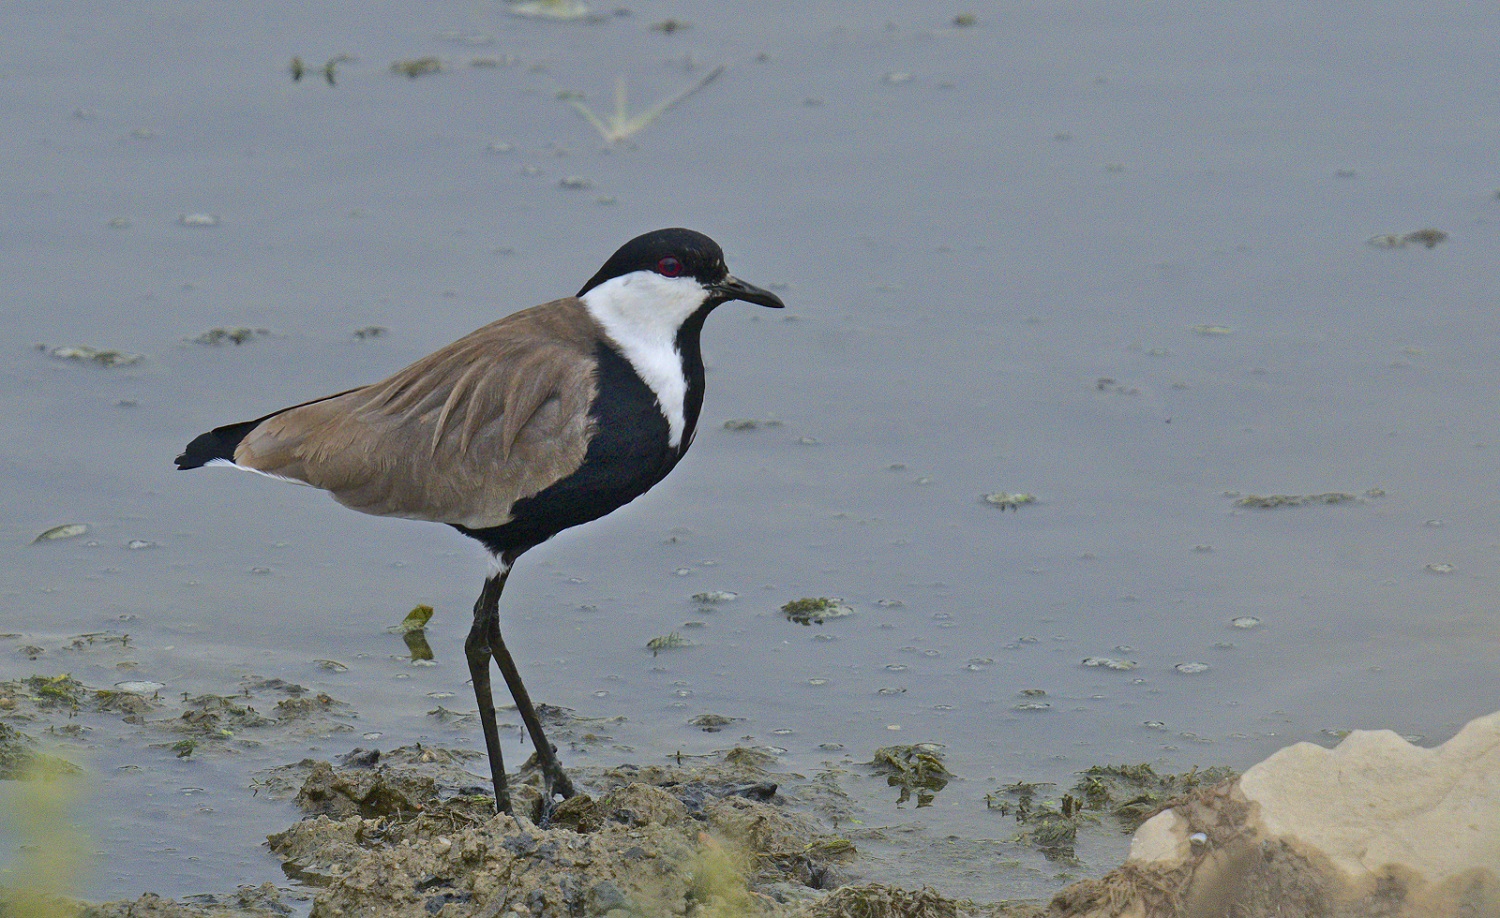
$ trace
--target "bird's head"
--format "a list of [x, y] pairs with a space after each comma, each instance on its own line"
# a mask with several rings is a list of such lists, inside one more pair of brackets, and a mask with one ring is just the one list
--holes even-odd
[[621, 246], [577, 294], [597, 317], [623, 320], [634, 326], [662, 328], [673, 332], [694, 314], [734, 299], [774, 308], [783, 308], [784, 302], [772, 292], [740, 280], [728, 272], [721, 247], [706, 235], [687, 229], [668, 228], [641, 235]]

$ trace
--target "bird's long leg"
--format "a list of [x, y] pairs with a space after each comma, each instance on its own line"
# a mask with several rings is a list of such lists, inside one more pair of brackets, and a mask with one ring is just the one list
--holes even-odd
[[498, 665], [536, 748], [536, 755], [547, 785], [546, 806], [550, 807], [552, 795], [557, 794], [565, 798], [573, 796], [575, 792], [571, 782], [558, 761], [554, 749], [547, 739], [519, 672], [500, 634], [498, 614], [489, 620], [488, 644]]
[[512, 810], [501, 751], [491, 686], [489, 667], [492, 654], [489, 636], [492, 632], [498, 635], [498, 603], [508, 572], [502, 571], [487, 579], [483, 590], [474, 607], [474, 621], [465, 643], [465, 650], [481, 721], [491, 772], [497, 811], [506, 814], [511, 814]]

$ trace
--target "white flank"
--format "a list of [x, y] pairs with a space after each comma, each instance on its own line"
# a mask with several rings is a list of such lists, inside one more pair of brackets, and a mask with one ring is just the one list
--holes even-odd
[[292, 478], [278, 475], [238, 464], [230, 460], [221, 458], [215, 458], [205, 463], [203, 467], [225, 467], [253, 473], [259, 475], [276, 480], [302, 485], [306, 485], [308, 483]]
[[676, 347], [676, 336], [683, 322], [706, 302], [710, 292], [692, 277], [667, 278], [650, 271], [637, 271], [606, 281], [582, 296], [585, 306], [615, 342], [640, 376], [657, 397], [658, 405], [669, 426], [669, 443], [672, 448], [679, 448], [685, 429], [684, 401], [687, 385], [680, 354]]

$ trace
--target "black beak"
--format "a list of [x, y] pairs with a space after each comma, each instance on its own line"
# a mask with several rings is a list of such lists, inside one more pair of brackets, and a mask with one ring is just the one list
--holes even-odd
[[778, 296], [767, 290], [745, 282], [731, 275], [726, 275], [723, 280], [709, 286], [714, 299], [720, 302], [732, 300], [741, 300], [772, 308], [784, 308], [785, 304]]

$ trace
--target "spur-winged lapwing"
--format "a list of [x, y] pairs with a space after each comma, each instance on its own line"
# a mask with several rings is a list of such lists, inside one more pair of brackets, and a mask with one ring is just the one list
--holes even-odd
[[781, 308], [779, 296], [729, 275], [720, 246], [699, 232], [666, 228], [637, 237], [619, 249], [574, 297], [556, 300], [494, 321], [378, 383], [301, 404], [255, 420], [220, 427], [193, 440], [176, 460], [179, 470], [221, 464], [326, 489], [339, 503], [365, 513], [445, 523], [481, 542], [494, 558], [465, 645], [500, 812], [511, 811], [492, 698], [489, 661], [497, 662], [533, 742], [546, 785], [545, 805], [573, 793], [499, 631], [498, 601], [516, 558], [564, 529], [597, 519], [645, 493], [675, 467], [693, 440], [705, 390], [699, 333], [713, 308], [732, 299]]

